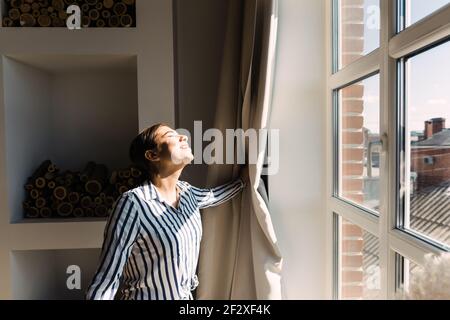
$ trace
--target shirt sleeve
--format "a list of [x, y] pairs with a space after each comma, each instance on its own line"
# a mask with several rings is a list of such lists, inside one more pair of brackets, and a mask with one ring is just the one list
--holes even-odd
[[209, 207], [217, 206], [229, 200], [242, 191], [245, 186], [245, 184], [242, 179], [238, 179], [217, 187], [203, 189], [191, 186], [191, 191], [196, 199], [200, 210]]
[[122, 274], [124, 266], [130, 254], [134, 242], [140, 231], [140, 220], [138, 216], [137, 206], [134, 200], [134, 196], [131, 192], [126, 192], [115, 202], [104, 231], [104, 239], [100, 257], [100, 262], [95, 275], [86, 293], [86, 299], [93, 300], [113, 300], [116, 293], [119, 287], [120, 278]]

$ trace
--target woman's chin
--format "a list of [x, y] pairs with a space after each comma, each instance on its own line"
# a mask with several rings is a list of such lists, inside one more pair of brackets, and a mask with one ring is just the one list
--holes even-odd
[[177, 165], [182, 164], [187, 165], [191, 163], [193, 161], [194, 157], [191, 152], [187, 154], [182, 155], [178, 155], [174, 157], [172, 157], [172, 162]]

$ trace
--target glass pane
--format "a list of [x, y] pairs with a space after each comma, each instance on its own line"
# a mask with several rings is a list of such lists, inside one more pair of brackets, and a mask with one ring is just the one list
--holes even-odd
[[409, 286], [411, 277], [413, 273], [419, 270], [419, 265], [397, 253], [396, 255], [398, 266], [397, 266], [399, 271], [396, 276], [399, 277], [397, 281], [397, 290], [396, 299], [404, 299], [405, 295], [409, 290]]
[[347, 221], [341, 217], [340, 222], [340, 237], [339, 272], [340, 276], [339, 287], [339, 295], [341, 299], [349, 300], [366, 299], [376, 299], [380, 298], [380, 276], [379, 253], [379, 243], [378, 239], [358, 226]]
[[406, 63], [406, 126], [409, 133], [406, 138], [406, 158], [408, 162], [405, 167], [408, 171], [406, 177], [410, 177], [407, 182], [404, 226], [443, 244], [450, 245], [450, 131], [447, 127], [450, 116], [450, 59], [450, 42], [446, 43], [409, 59]]
[[339, 90], [339, 135], [340, 139], [339, 154], [339, 196], [347, 200], [375, 211], [379, 211], [380, 187], [380, 153], [381, 149], [380, 140], [380, 129], [379, 74]]
[[446, 5], [450, 3], [450, 0], [406, 0], [406, 25], [407, 27], [422, 19], [437, 10]]
[[379, 47], [380, 37], [380, 0], [339, 0], [338, 10], [339, 40], [339, 62], [338, 69], [342, 68]]

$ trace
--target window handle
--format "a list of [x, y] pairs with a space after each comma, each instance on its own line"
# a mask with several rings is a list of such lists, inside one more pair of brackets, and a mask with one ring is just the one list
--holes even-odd
[[368, 144], [367, 166], [367, 173], [368, 177], [372, 177], [372, 169], [374, 157], [374, 153], [377, 152], [379, 155], [387, 150], [387, 135], [385, 132], [381, 137], [380, 139], [374, 141], [370, 141]]

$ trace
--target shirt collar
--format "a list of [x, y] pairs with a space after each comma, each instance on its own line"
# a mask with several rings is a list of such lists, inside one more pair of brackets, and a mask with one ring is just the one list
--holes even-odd
[[[151, 181], [152, 180], [146, 180], [143, 185], [144, 189], [144, 195], [146, 200], [153, 200], [157, 199], [159, 202], [163, 202], [163, 200], [160, 195], [155, 186]], [[185, 191], [187, 188], [183, 182], [179, 180], [176, 185], [181, 189], [181, 192]]]

